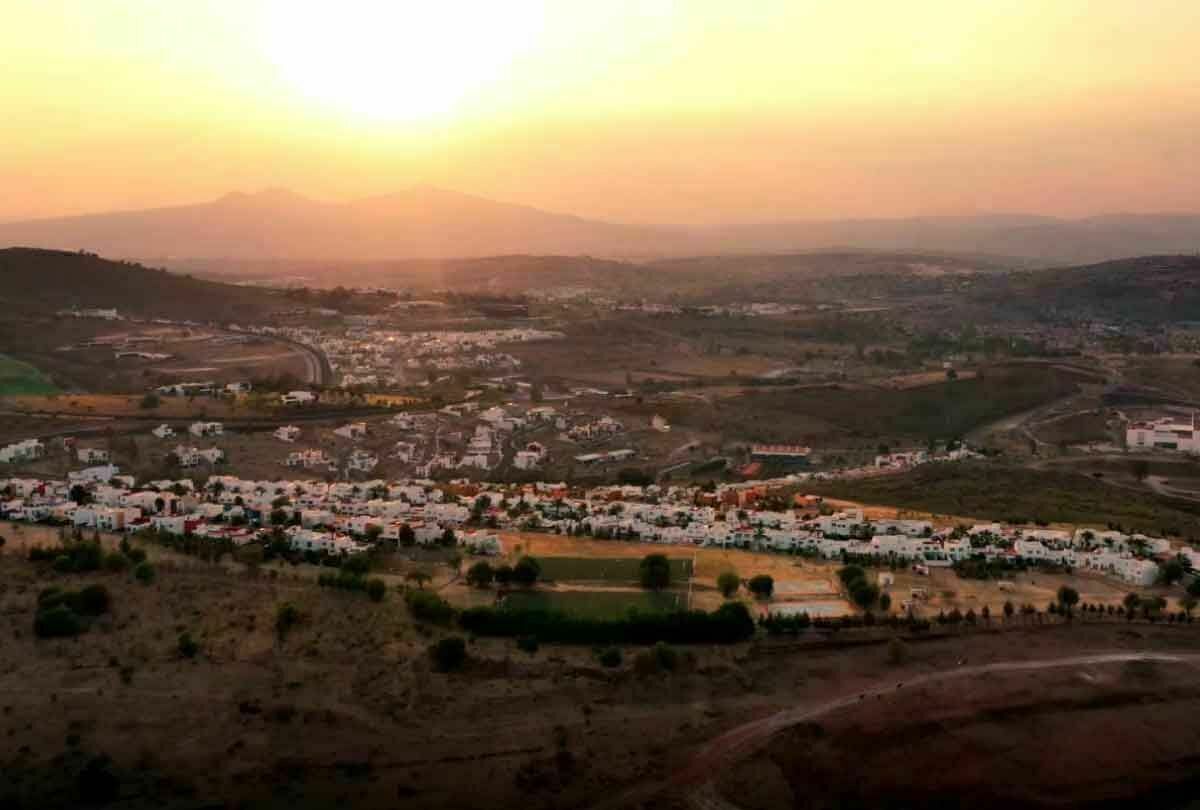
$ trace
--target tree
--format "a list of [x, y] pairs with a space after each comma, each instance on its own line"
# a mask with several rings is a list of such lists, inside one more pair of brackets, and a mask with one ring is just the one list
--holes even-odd
[[495, 577], [495, 572], [490, 564], [485, 561], [481, 561], [472, 565], [468, 570], [466, 576], [466, 580], [469, 585], [478, 588], [485, 588], [489, 587]]
[[645, 556], [641, 561], [639, 567], [639, 581], [642, 587], [651, 590], [660, 591], [670, 586], [671, 572], [669, 559], [664, 554], [654, 553]]
[[401, 525], [398, 531], [398, 542], [400, 546], [407, 547], [411, 547], [415, 545], [416, 541], [415, 533], [411, 526], [406, 523]]
[[1137, 609], [1141, 602], [1141, 597], [1136, 592], [1131, 592], [1126, 594], [1123, 600], [1123, 604], [1127, 612], [1131, 613]]
[[724, 598], [728, 599], [733, 597], [737, 592], [741, 585], [741, 580], [735, 571], [727, 571], [720, 574], [717, 579], [717, 587]]
[[1077, 590], [1071, 587], [1065, 585], [1060, 587], [1057, 593], [1057, 601], [1062, 612], [1067, 615], [1070, 615], [1072, 609], [1079, 601], [1079, 594]]
[[69, 491], [69, 499], [80, 506], [90, 503], [92, 499], [91, 493], [83, 486], [79, 484], [74, 484]]
[[1181, 581], [1186, 574], [1186, 566], [1182, 558], [1178, 555], [1159, 565], [1158, 576], [1159, 581], [1164, 585], [1169, 586]]
[[1189, 595], [1200, 598], [1200, 577], [1195, 577], [1186, 587], [1186, 591]]
[[1015, 606], [1010, 600], [1006, 600], [1003, 606], [1003, 614], [1006, 621], [1012, 618], [1015, 612]]
[[502, 587], [506, 587], [513, 581], [514, 571], [513, 567], [507, 564], [501, 564], [495, 568], [494, 573], [495, 582]]
[[532, 587], [540, 577], [541, 573], [541, 567], [537, 560], [531, 557], [523, 556], [513, 568], [512, 579], [517, 585], [527, 588]]
[[774, 582], [772, 576], [761, 574], [753, 577], [748, 581], [747, 586], [748, 590], [757, 598], [761, 600], [767, 600], [771, 598], [774, 588]]
[[364, 534], [367, 541], [372, 544], [376, 544], [382, 533], [382, 527], [375, 524], [367, 524]]
[[442, 534], [439, 542], [442, 547], [453, 547], [457, 544], [457, 539], [453, 529], [447, 527]]
[[1145, 459], [1136, 459], [1131, 464], [1131, 472], [1138, 481], [1143, 481], [1148, 477], [1150, 469], [1149, 464]]
[[269, 518], [272, 525], [279, 526], [286, 524], [288, 517], [286, 511], [281, 508], [275, 508], [269, 513]]
[[144, 395], [139, 403], [139, 408], [150, 410], [158, 408], [162, 402], [156, 393], [151, 392]]
[[429, 582], [432, 578], [431, 575], [424, 571], [420, 570], [414, 570], [406, 573], [405, 577], [406, 581], [415, 582], [419, 589], [423, 589], [425, 583]]
[[882, 593], [879, 597], [879, 604], [880, 610], [886, 613], [890, 610], [891, 604], [891, 596], [887, 593]]
[[861, 580], [851, 592], [851, 598], [857, 606], [865, 610], [873, 606], [878, 600], [880, 596], [880, 590], [878, 586]]

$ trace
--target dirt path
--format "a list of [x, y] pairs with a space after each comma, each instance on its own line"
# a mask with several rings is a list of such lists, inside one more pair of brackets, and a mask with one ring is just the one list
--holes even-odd
[[689, 805], [698, 808], [737, 808], [729, 800], [721, 796], [713, 786], [714, 777], [734, 761], [745, 757], [765, 745], [778, 733], [793, 726], [811, 721], [867, 700], [926, 685], [962, 678], [971, 678], [990, 673], [1036, 671], [1073, 666], [1085, 666], [1144, 661], [1163, 663], [1200, 665], [1200, 654], [1175, 655], [1150, 653], [1105, 652], [1061, 658], [999, 662], [983, 665], [965, 666], [909, 678], [900, 682], [895, 681], [819, 703], [787, 709], [748, 722], [727, 731], [710, 741], [691, 758], [690, 762], [664, 782], [640, 785], [614, 798], [595, 805], [593, 810], [614, 810], [648, 800], [667, 788], [686, 789]]

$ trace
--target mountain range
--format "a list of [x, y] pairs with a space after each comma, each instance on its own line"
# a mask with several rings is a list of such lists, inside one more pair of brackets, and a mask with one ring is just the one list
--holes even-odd
[[803, 221], [717, 226], [629, 225], [586, 219], [419, 185], [399, 193], [341, 202], [324, 202], [283, 189], [228, 194], [213, 201], [191, 205], [84, 215], [0, 224], [0, 245], [89, 251], [107, 256], [168, 263], [183, 259], [360, 260], [479, 257], [514, 254], [579, 255], [619, 258], [639, 258], [819, 250], [837, 247], [876, 250], [907, 250], [1010, 257], [1045, 263], [1092, 262], [1146, 254], [1200, 252], [1200, 215], [1109, 215], [1073, 220], [1021, 214], [977, 216]]

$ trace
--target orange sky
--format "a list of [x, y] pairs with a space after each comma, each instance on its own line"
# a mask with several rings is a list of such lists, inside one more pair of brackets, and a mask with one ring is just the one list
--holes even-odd
[[336, 199], [388, 192], [421, 182], [579, 215], [631, 222], [706, 222], [1019, 211], [1073, 216], [1116, 211], [1200, 211], [1200, 3], [1195, 0], [885, 0], [881, 2], [662, 0], [442, 2], [271, 0], [0, 0], [0, 219], [201, 201], [233, 190], [282, 185], [316, 197]]

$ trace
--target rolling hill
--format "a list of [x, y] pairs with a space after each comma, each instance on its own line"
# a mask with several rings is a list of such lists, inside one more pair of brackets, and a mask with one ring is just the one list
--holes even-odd
[[274, 189], [251, 194], [235, 193], [200, 204], [0, 224], [0, 244], [87, 251], [109, 256], [165, 263], [188, 259], [251, 260], [372, 260], [470, 258], [515, 254], [594, 256], [613, 258], [655, 258], [736, 253], [777, 253], [842, 248], [1020, 257], [1045, 264], [1085, 263], [1139, 255], [1200, 251], [1200, 215], [1110, 215], [1074, 220], [1019, 214], [977, 216], [801, 221], [723, 226], [628, 225], [592, 220], [420, 185], [398, 193], [338, 203], [315, 200], [286, 190]]
[[203, 321], [212, 320], [226, 321], [251, 320], [279, 307], [263, 291], [203, 280], [125, 262], [111, 261], [89, 254], [27, 248], [0, 249], [0, 309], [11, 315], [39, 315], [70, 308], [116, 308], [123, 314]]

